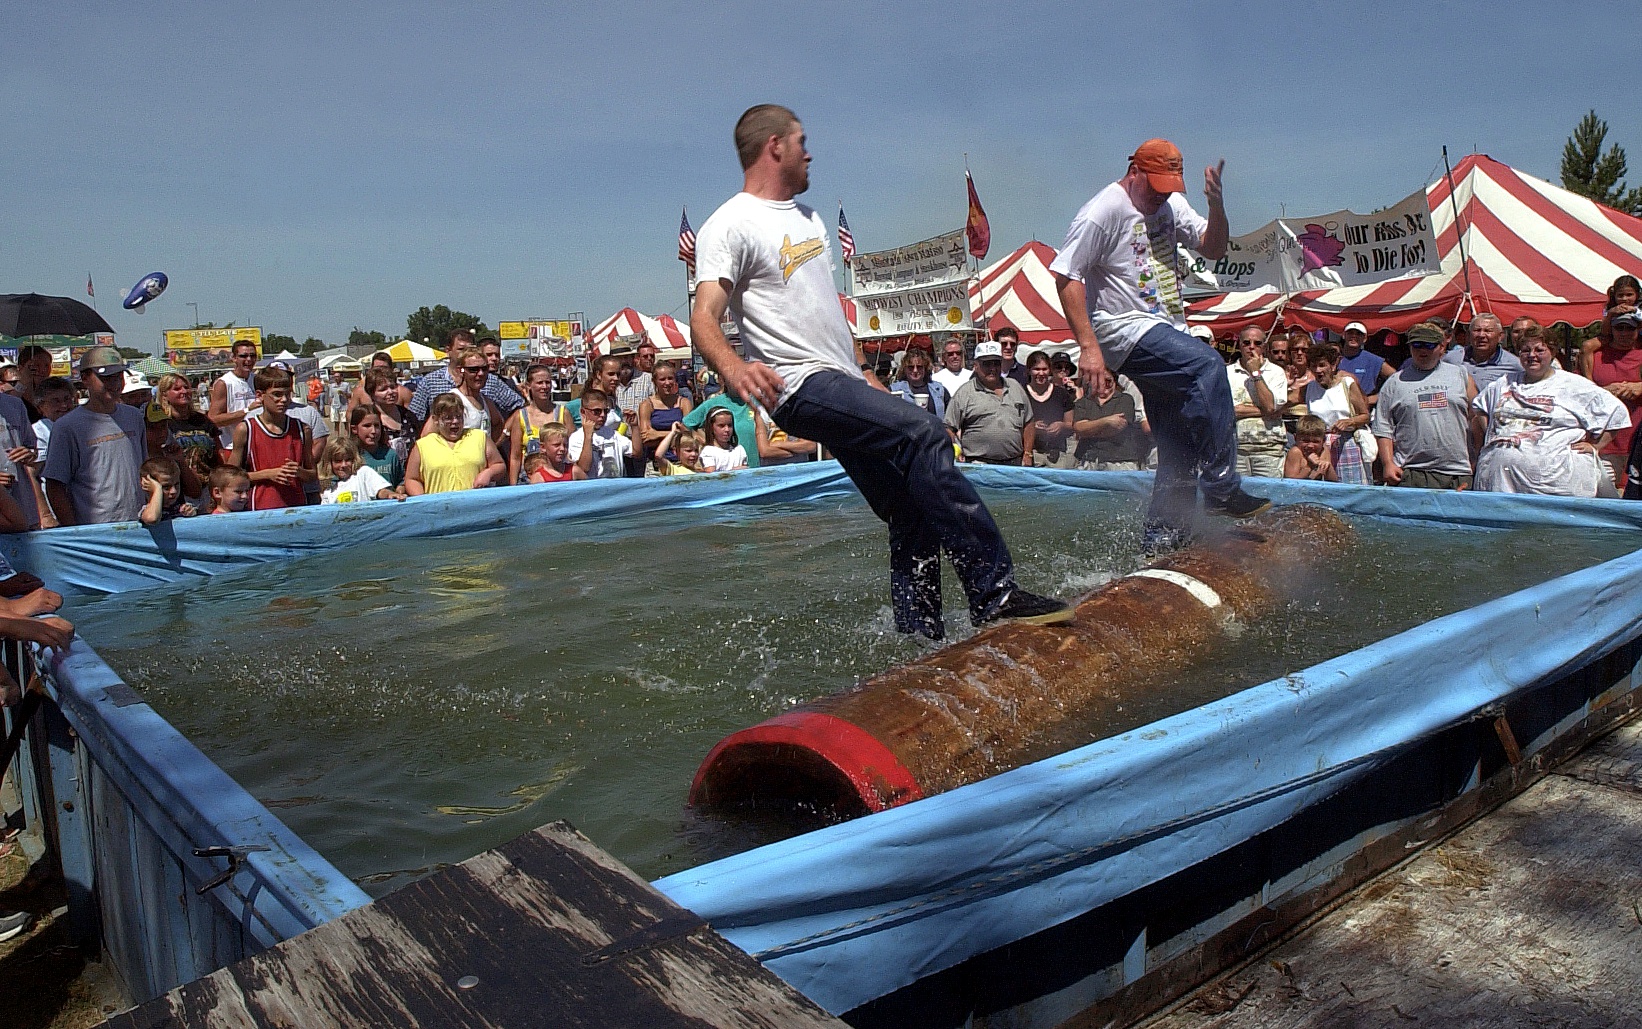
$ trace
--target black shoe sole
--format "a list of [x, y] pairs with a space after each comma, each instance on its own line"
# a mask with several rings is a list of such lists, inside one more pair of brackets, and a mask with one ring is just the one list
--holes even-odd
[[1270, 500], [1264, 500], [1256, 506], [1246, 511], [1239, 513], [1231, 511], [1226, 506], [1214, 505], [1206, 507], [1207, 513], [1223, 517], [1238, 519], [1244, 519], [1256, 516], [1271, 509], [1273, 505]]
[[1075, 608], [1068, 607], [1060, 610], [1034, 615], [1014, 616], [1001, 614], [984, 624], [989, 625], [1008, 623], [1039, 625], [1051, 625], [1068, 624], [1075, 620]]

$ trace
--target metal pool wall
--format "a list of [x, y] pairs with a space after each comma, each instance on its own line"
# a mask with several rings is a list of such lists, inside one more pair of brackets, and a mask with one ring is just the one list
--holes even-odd
[[[1011, 1025], [1051, 1025], [1124, 994], [1193, 976], [1180, 965], [1245, 918], [1348, 878], [1369, 851], [1462, 796], [1480, 800], [1498, 779], [1501, 713], [1518, 741], [1515, 774], [1631, 694], [1642, 592], [1634, 554], [1489, 603], [1174, 718], [926, 801], [702, 866], [656, 883], [823, 1006], [860, 1023], [954, 1025], [995, 1012]], [[0, 539], [0, 553], [66, 592], [122, 592], [394, 537], [440, 537], [525, 524], [584, 523], [595, 532], [637, 511], [820, 500], [851, 489], [833, 462], [716, 476], [548, 486], [181, 523], [88, 527]], [[193, 846], [279, 847], [249, 853], [235, 886], [254, 900], [265, 891], [249, 876], [287, 872], [295, 905], [325, 918], [364, 899], [239, 788], [189, 762], [160, 804], [208, 809], [233, 790], [235, 810], [173, 845], [168, 868], [133, 861], [102, 869], [77, 891], [97, 904], [105, 946], [137, 993], [161, 990], [209, 971], [224, 947], [197, 948], [203, 956], [163, 977], [149, 974], [167, 945], [146, 936], [141, 925], [158, 918], [171, 941], [202, 935], [168, 903], [225, 862], [191, 857]], [[1642, 504], [1264, 482], [1279, 502], [1320, 501], [1349, 514], [1489, 528], [1554, 524], [1568, 529], [1642, 530]], [[47, 666], [56, 696], [95, 735], [120, 730], [125, 712], [164, 725], [82, 642]], [[1150, 476], [981, 467], [969, 473], [984, 488], [1060, 492], [1149, 490]], [[113, 783], [138, 784], [155, 773], [89, 741], [77, 751]], [[58, 827], [58, 851], [129, 848], [92, 817], [82, 844]], [[242, 950], [271, 942], [273, 916], [250, 916], [236, 903]], [[1377, 783], [1397, 786], [1395, 804], [1340, 806]], [[36, 785], [51, 778], [50, 766], [36, 764]], [[305, 876], [314, 893], [297, 901]]]

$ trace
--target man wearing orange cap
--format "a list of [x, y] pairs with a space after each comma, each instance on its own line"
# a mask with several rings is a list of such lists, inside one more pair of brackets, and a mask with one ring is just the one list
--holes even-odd
[[1143, 542], [1149, 554], [1175, 548], [1187, 542], [1199, 488], [1209, 512], [1240, 518], [1264, 511], [1270, 502], [1244, 493], [1237, 469], [1234, 407], [1222, 358], [1187, 333], [1181, 289], [1184, 273], [1179, 256], [1182, 245], [1214, 260], [1225, 255], [1229, 231], [1222, 198], [1222, 162], [1205, 170], [1206, 219], [1185, 200], [1182, 155], [1170, 141], [1152, 138], [1132, 154], [1126, 176], [1097, 193], [1075, 216], [1061, 249], [1051, 265], [1064, 312], [1080, 347], [1081, 376], [1094, 388], [1120, 369], [1141, 389], [1158, 453], [1158, 467]]

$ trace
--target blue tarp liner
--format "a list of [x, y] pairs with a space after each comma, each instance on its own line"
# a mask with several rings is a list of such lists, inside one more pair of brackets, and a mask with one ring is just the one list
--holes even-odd
[[[655, 884], [828, 1010], [839, 1014], [969, 958], [1047, 929], [1216, 855], [1327, 797], [1401, 747], [1469, 717], [1513, 693], [1582, 666], [1637, 635], [1642, 602], [1642, 554], [1632, 554], [1436, 621], [1338, 658], [1132, 732], [950, 792], [679, 873]], [[60, 588], [120, 590], [391, 537], [444, 535], [490, 528], [712, 504], [810, 500], [850, 489], [834, 463], [822, 463], [707, 478], [564, 485], [179, 523], [158, 532], [127, 526], [59, 531], [7, 542], [6, 555]], [[1264, 481], [1260, 488], [1279, 502], [1322, 502], [1349, 514], [1485, 528], [1558, 525], [1573, 529], [1642, 529], [1642, 504]], [[1148, 491], [1149, 475], [971, 468], [976, 484], [999, 489]]]

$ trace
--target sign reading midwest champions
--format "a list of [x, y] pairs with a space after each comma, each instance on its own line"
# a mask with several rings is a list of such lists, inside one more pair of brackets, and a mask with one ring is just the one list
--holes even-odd
[[1422, 189], [1391, 207], [1364, 216], [1345, 210], [1315, 217], [1276, 219], [1254, 232], [1229, 239], [1226, 257], [1214, 261], [1194, 256], [1190, 278], [1195, 284], [1227, 292], [1272, 289], [1284, 292], [1373, 284], [1391, 279], [1432, 274], [1441, 270], [1426, 194]]
[[966, 265], [967, 256], [964, 231], [960, 229], [931, 239], [892, 250], [854, 255], [850, 263], [851, 294], [858, 299], [868, 294], [897, 291], [963, 280], [967, 276]]
[[858, 330], [860, 338], [868, 338], [969, 329], [973, 327], [967, 279], [914, 289], [870, 294], [853, 298], [858, 308]]
[[973, 327], [968, 288], [967, 254], [964, 230], [959, 230], [893, 250], [857, 255], [850, 261], [851, 296], [858, 308], [858, 335], [868, 338], [969, 329]]

